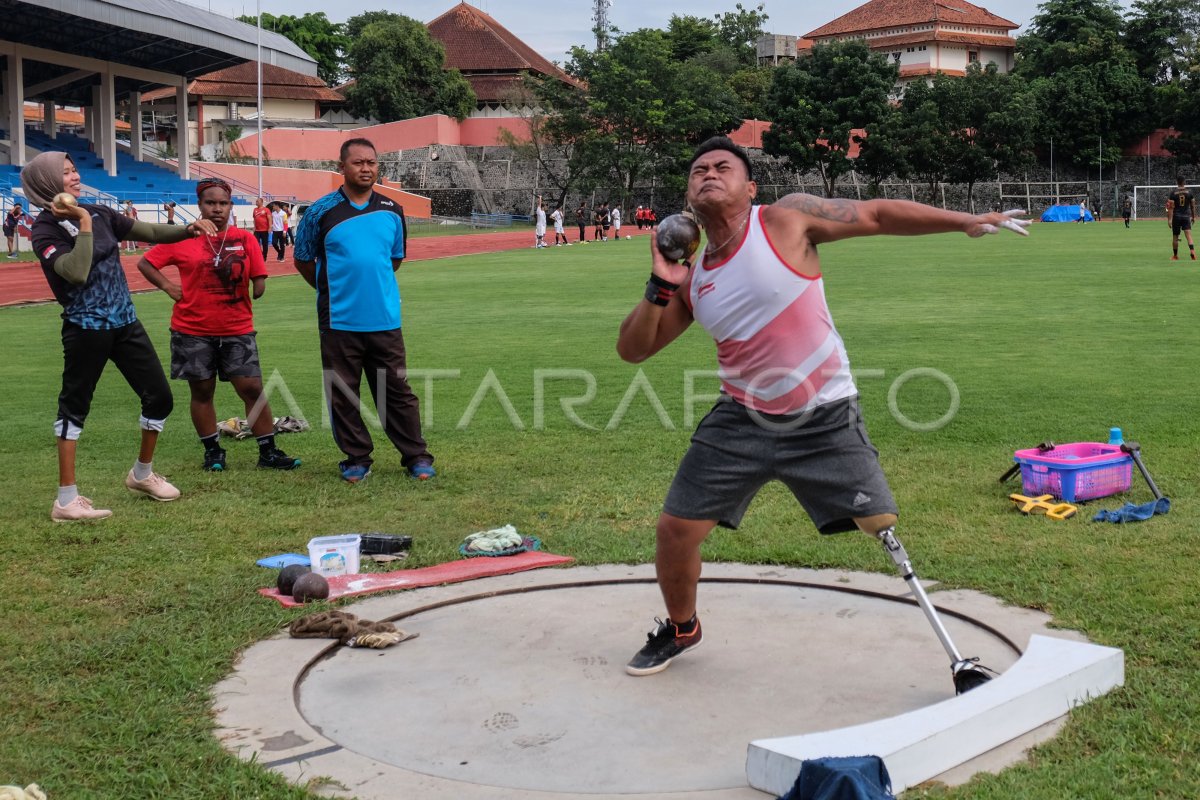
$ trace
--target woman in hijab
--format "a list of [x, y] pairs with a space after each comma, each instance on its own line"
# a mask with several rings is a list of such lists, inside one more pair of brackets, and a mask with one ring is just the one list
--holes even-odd
[[152, 469], [152, 459], [158, 436], [173, 405], [171, 391], [157, 354], [135, 312], [120, 259], [120, 242], [125, 239], [161, 243], [181, 241], [192, 235], [212, 235], [216, 230], [210, 221], [198, 220], [184, 227], [135, 221], [106, 206], [76, 203], [55, 205], [54, 198], [64, 192], [77, 200], [80, 194], [80, 176], [71, 158], [63, 152], [45, 152], [36, 157], [20, 172], [23, 189], [31, 203], [43, 209], [32, 226], [33, 247], [52, 291], [63, 308], [62, 334], [64, 370], [55, 426], [59, 468], [59, 490], [50, 515], [54, 521], [96, 520], [112, 515], [110, 510], [97, 508], [77, 491], [75, 470], [76, 448], [100, 376], [109, 360], [115, 364], [141, 401], [141, 442], [138, 456], [124, 483], [128, 489], [162, 502], [179, 498], [180, 491]]

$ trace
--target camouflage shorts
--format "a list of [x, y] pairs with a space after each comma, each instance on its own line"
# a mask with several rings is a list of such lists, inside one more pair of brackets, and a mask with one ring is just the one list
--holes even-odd
[[238, 377], [261, 377], [261, 370], [255, 333], [232, 336], [200, 336], [182, 333], [171, 330], [171, 378], [186, 380], [206, 380], [216, 376], [225, 382]]

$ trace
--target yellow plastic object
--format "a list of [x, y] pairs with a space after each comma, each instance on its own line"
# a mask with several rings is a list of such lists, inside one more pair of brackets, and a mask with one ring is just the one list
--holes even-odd
[[1064, 520], [1074, 516], [1078, 510], [1075, 505], [1065, 502], [1053, 503], [1053, 495], [1041, 495], [1037, 497], [1030, 497], [1015, 493], [1009, 496], [1020, 511], [1025, 514], [1044, 514], [1051, 519]]

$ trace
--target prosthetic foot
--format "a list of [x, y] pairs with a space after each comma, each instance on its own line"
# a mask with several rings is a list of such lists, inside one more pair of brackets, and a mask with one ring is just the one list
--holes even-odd
[[888, 527], [875, 533], [908, 585], [951, 661], [952, 677], [957, 694], [962, 694], [991, 680], [990, 670], [977, 664], [978, 658], [966, 659], [959, 652], [916, 576], [904, 547], [895, 536], [893, 527]]

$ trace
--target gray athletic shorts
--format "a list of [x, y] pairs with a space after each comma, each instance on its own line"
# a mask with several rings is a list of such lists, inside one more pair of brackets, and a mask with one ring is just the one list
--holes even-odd
[[769, 415], [753, 412], [727, 396], [715, 405], [697, 428], [668, 493], [662, 511], [676, 517], [695, 520], [715, 519], [723, 527], [736, 528], [759, 489], [773, 478], [781, 481], [790, 489], [822, 534], [855, 530], [854, 518], [897, 512], [897, 508], [861, 418], [856, 398], [833, 402], [799, 415]]
[[238, 377], [261, 377], [261, 370], [255, 333], [232, 336], [200, 336], [183, 333], [172, 330], [170, 339], [171, 353], [171, 378], [186, 380], [206, 380], [216, 376], [225, 381]]

